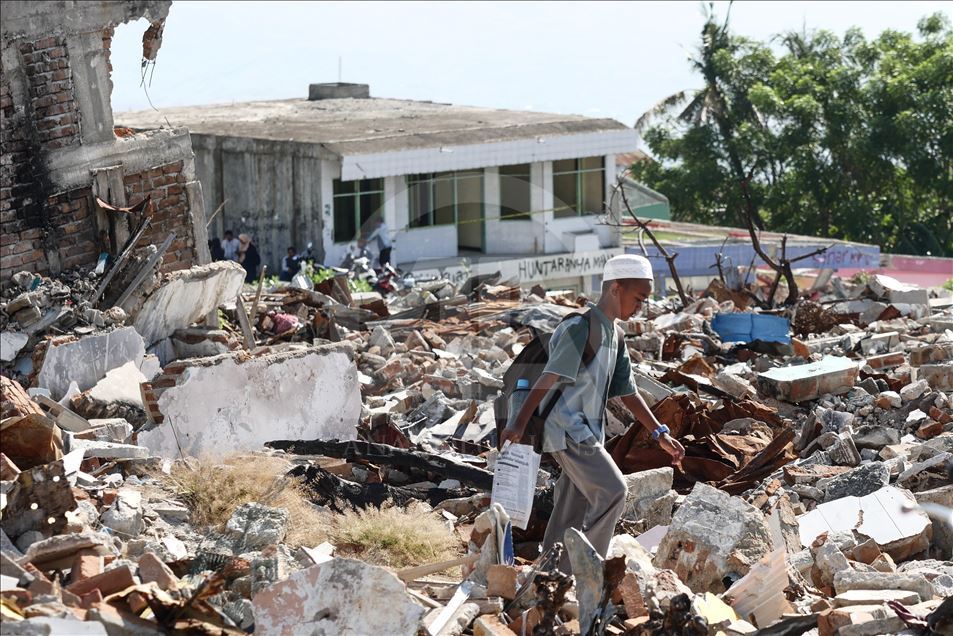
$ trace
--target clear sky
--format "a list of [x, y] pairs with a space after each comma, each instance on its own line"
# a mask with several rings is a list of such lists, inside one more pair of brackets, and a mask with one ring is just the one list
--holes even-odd
[[[148, 93], [156, 107], [306, 97], [309, 83], [338, 81], [340, 57], [343, 81], [370, 84], [371, 95], [614, 118], [630, 126], [651, 105], [675, 91], [700, 85], [687, 65], [687, 56], [697, 42], [703, 19], [701, 2], [208, 2], [176, 1], [172, 5]], [[746, 1], [733, 4], [730, 24], [740, 34], [764, 40], [786, 30], [828, 29], [840, 34], [856, 25], [872, 38], [888, 27], [913, 32], [920, 17], [938, 11], [953, 15], [953, 2], [812, 2]], [[147, 24], [142, 20], [118, 27], [113, 43], [113, 107], [118, 111], [150, 108], [140, 83], [141, 39]], [[728, 3], [716, 2], [716, 12], [724, 17]]]

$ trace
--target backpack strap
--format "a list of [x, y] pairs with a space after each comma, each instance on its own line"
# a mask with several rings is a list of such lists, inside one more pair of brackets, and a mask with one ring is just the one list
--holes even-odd
[[[587, 340], [582, 355], [582, 366], [587, 367], [595, 357], [601, 345], [601, 331], [596, 324], [594, 328], [593, 322], [596, 320], [592, 310], [588, 308], [581, 312], [574, 312], [565, 316], [561, 322], [565, 321], [577, 316], [581, 316], [584, 320], [587, 328]], [[557, 403], [562, 396], [564, 389], [559, 389], [552, 397], [543, 410], [539, 414], [542, 420], [546, 420]]]

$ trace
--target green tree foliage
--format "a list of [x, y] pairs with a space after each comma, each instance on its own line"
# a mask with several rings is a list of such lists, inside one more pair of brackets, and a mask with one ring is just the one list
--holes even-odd
[[767, 44], [734, 35], [709, 12], [692, 65], [703, 81], [703, 89], [672, 95], [643, 116], [636, 125], [658, 162], [633, 165], [633, 177], [668, 196], [676, 219], [715, 224], [744, 225], [749, 202], [756, 222], [772, 230], [874, 243], [891, 252], [953, 256], [953, 28], [940, 13], [920, 20], [917, 35], [888, 30], [870, 42], [855, 28], [841, 37], [827, 31], [788, 33]]

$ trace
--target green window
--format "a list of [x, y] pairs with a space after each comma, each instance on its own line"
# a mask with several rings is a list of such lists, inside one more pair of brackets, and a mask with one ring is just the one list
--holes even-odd
[[372, 232], [370, 224], [372, 217], [383, 212], [384, 180], [379, 178], [354, 181], [343, 181], [337, 178], [333, 182], [333, 241], [339, 243], [351, 242], [363, 234]]
[[605, 187], [604, 157], [583, 158], [553, 161], [554, 218], [565, 218], [583, 215], [602, 213]]
[[500, 189], [500, 212], [501, 220], [531, 220], [531, 176], [530, 164], [517, 164], [499, 167]]
[[477, 209], [482, 210], [482, 170], [457, 171], [411, 175], [407, 176], [409, 203], [410, 227], [424, 227], [453, 224], [457, 223], [458, 219], [472, 216], [471, 211]]

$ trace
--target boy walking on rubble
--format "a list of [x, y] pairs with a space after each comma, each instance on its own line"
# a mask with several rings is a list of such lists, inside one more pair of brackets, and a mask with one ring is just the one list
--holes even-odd
[[[543, 552], [562, 540], [566, 530], [572, 526], [583, 532], [596, 550], [604, 557], [626, 501], [627, 488], [622, 473], [604, 447], [605, 435], [604, 418], [607, 399], [618, 396], [640, 424], [648, 429], [675, 464], [680, 464], [685, 452], [681, 444], [669, 435], [669, 428], [658, 421], [632, 384], [630, 359], [615, 319], [627, 320], [638, 312], [652, 290], [652, 268], [648, 259], [635, 255], [619, 255], [610, 259], [604, 267], [602, 294], [598, 304], [589, 303], [590, 316], [576, 316], [563, 321], [555, 330], [549, 344], [549, 358], [544, 370], [532, 388], [519, 412], [501, 432], [500, 443], [519, 443], [535, 410], [550, 399], [556, 400], [543, 426], [542, 450], [551, 454], [563, 470], [555, 488], [553, 513], [549, 520], [543, 544]], [[583, 364], [583, 352], [590, 337], [588, 324], [601, 332], [592, 336], [591, 342], [599, 344], [589, 365]]]

